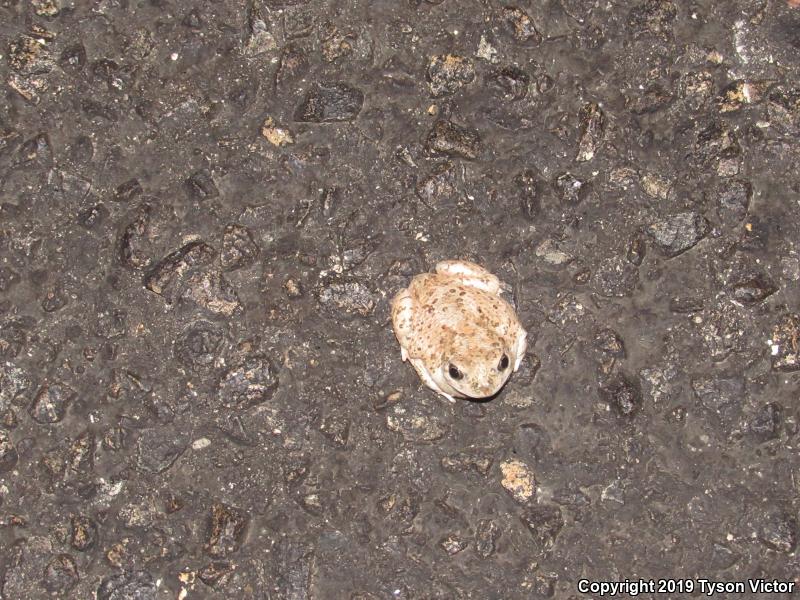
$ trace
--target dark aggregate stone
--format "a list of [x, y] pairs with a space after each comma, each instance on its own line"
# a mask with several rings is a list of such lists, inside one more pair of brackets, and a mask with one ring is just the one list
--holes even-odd
[[423, 442], [432, 442], [442, 438], [446, 434], [447, 430], [445, 425], [439, 418], [425, 415], [402, 415], [387, 415], [386, 421], [386, 425], [389, 430], [401, 434], [403, 438], [410, 441]]
[[278, 69], [276, 73], [276, 85], [279, 86], [287, 85], [301, 78], [308, 72], [310, 66], [307, 51], [298, 44], [290, 43], [282, 49]]
[[62, 420], [66, 413], [68, 407], [75, 397], [77, 393], [64, 383], [52, 382], [54, 383], [45, 383], [37, 392], [32, 403], [29, 408], [29, 413], [34, 420], [41, 424], [53, 424]]
[[516, 41], [532, 46], [538, 46], [542, 41], [542, 36], [535, 26], [533, 21], [527, 12], [518, 7], [512, 6], [507, 6], [502, 9], [502, 17], [510, 33]]
[[41, 167], [51, 167], [53, 164], [53, 150], [48, 133], [40, 133], [23, 142], [19, 149], [19, 154], [20, 158], [23, 163], [32, 164]]
[[207, 539], [204, 548], [207, 554], [214, 557], [226, 557], [238, 550], [242, 543], [248, 522], [248, 518], [235, 508], [219, 502], [215, 502], [212, 507], [209, 522]]
[[467, 548], [469, 544], [466, 540], [461, 539], [455, 535], [449, 535], [440, 541], [439, 545], [449, 556], [453, 556], [461, 552]]
[[234, 286], [228, 282], [220, 271], [213, 270], [209, 271], [194, 271], [182, 281], [183, 290], [179, 297], [183, 300], [188, 300], [212, 313], [229, 316], [241, 311], [242, 306]]
[[704, 408], [719, 415], [723, 415], [739, 409], [744, 396], [744, 382], [739, 378], [705, 378], [692, 380], [692, 387], [699, 402]]
[[105, 205], [100, 203], [89, 206], [80, 212], [77, 217], [77, 220], [80, 225], [88, 230], [92, 230], [96, 229], [108, 220], [109, 212]]
[[163, 296], [170, 302], [174, 302], [182, 290], [186, 274], [195, 267], [207, 265], [216, 257], [216, 251], [201, 240], [196, 240], [169, 254], [151, 268], [145, 275], [143, 282], [145, 287], [155, 293]]
[[113, 427], [106, 431], [102, 440], [103, 449], [113, 452], [119, 451], [125, 447], [126, 431], [121, 427]]
[[486, 559], [490, 557], [496, 550], [496, 544], [501, 535], [500, 527], [494, 521], [487, 519], [479, 521], [476, 531], [475, 538], [475, 551], [481, 558]]
[[606, 400], [617, 413], [622, 417], [632, 417], [641, 409], [642, 403], [642, 393], [637, 382], [627, 377], [623, 376], [607, 383], [603, 388], [602, 393]]
[[795, 519], [781, 512], [773, 512], [764, 515], [759, 529], [758, 536], [759, 540], [767, 547], [778, 552], [785, 553], [792, 552], [796, 546], [797, 542], [797, 525]]
[[669, 258], [675, 257], [692, 248], [710, 232], [710, 225], [707, 219], [698, 213], [692, 212], [682, 212], [651, 224], [647, 230], [657, 247]]
[[[17, 357], [28, 342], [29, 332], [31, 326], [23, 320], [11, 320], [5, 322], [0, 329], [0, 356], [8, 359]], [[6, 367], [12, 367], [8, 363]]]
[[508, 131], [519, 131], [529, 129], [534, 125], [533, 121], [520, 108], [513, 106], [499, 105], [493, 104], [486, 107], [482, 112], [482, 116], [494, 125]]
[[702, 311], [704, 307], [704, 299], [699, 296], [682, 296], [671, 298], [669, 303], [670, 311], [683, 314]]
[[430, 207], [433, 207], [439, 204], [455, 197], [458, 193], [455, 169], [454, 165], [450, 162], [437, 163], [428, 175], [418, 182], [416, 188], [416, 192], [421, 201]]
[[47, 313], [51, 313], [59, 310], [65, 307], [69, 303], [69, 298], [65, 290], [58, 285], [56, 285], [47, 289], [41, 303], [42, 310]]
[[285, 540], [277, 550], [276, 564], [277, 570], [276, 578], [282, 594], [289, 598], [302, 596], [309, 587], [309, 581], [313, 565], [313, 556], [309, 547], [294, 540]]
[[526, 169], [517, 174], [513, 180], [514, 190], [518, 197], [521, 210], [524, 217], [530, 221], [534, 221], [538, 216], [541, 210], [541, 190], [542, 184], [538, 174], [534, 171], [530, 169]]
[[738, 554], [725, 545], [717, 543], [713, 544], [712, 553], [709, 562], [709, 568], [716, 572], [723, 571], [735, 565], [741, 558]]
[[718, 208], [718, 212], [723, 222], [734, 223], [738, 223], [742, 221], [747, 214], [753, 195], [752, 185], [748, 181], [734, 180], [722, 185], [717, 191], [715, 195]]
[[98, 532], [96, 524], [88, 517], [84, 515], [76, 515], [71, 518], [70, 545], [76, 550], [82, 552], [89, 550], [95, 545], [97, 538]]
[[638, 267], [642, 264], [646, 255], [646, 244], [643, 236], [637, 236], [632, 239], [628, 245], [626, 256], [627, 260], [632, 264]]
[[76, 438], [70, 445], [67, 450], [64, 463], [65, 467], [64, 478], [69, 481], [79, 479], [83, 476], [91, 474], [94, 468], [94, 458], [96, 447], [96, 442], [94, 434], [90, 431], [85, 431]]
[[752, 82], [741, 80], [737, 80], [727, 85], [722, 91], [717, 99], [717, 105], [720, 112], [725, 113], [741, 110], [745, 105], [760, 102], [763, 96], [765, 89], [770, 86], [764, 82]]
[[477, 158], [482, 148], [480, 137], [476, 131], [461, 126], [449, 121], [438, 121], [433, 127], [427, 136], [426, 145], [427, 150], [434, 154], [473, 160]]
[[772, 228], [771, 224], [765, 222], [756, 216], [750, 216], [745, 222], [740, 231], [740, 236], [736, 244], [736, 249], [745, 252], [758, 252], [766, 250], [768, 246]]
[[526, 72], [516, 65], [510, 65], [493, 71], [489, 76], [488, 80], [490, 84], [498, 93], [501, 98], [506, 101], [514, 101], [521, 100], [526, 97], [531, 82], [531, 78]]
[[113, 60], [104, 58], [94, 61], [90, 66], [90, 71], [92, 76], [96, 79], [106, 82], [111, 87], [120, 69], [119, 65]]
[[25, 75], [35, 75], [49, 72], [52, 68], [51, 61], [47, 47], [43, 40], [38, 39], [32, 35], [21, 35], [11, 42], [8, 46], [8, 53], [7, 60], [11, 69]]
[[97, 600], [157, 600], [157, 590], [156, 583], [151, 574], [146, 571], [137, 570], [108, 576], [103, 579], [97, 590]]
[[550, 598], [554, 597], [558, 580], [558, 575], [554, 573], [548, 573], [546, 574], [537, 574], [533, 582], [532, 591], [536, 597], [543, 598]]
[[162, 473], [172, 466], [185, 450], [188, 444], [188, 440], [185, 433], [166, 428], [155, 428], [142, 431], [137, 442], [137, 466], [144, 471], [151, 473]]
[[580, 125], [580, 134], [578, 150], [576, 161], [580, 162], [584, 162], [592, 160], [602, 144], [605, 126], [605, 115], [597, 103], [588, 103], [582, 107], [579, 115]]
[[128, 325], [128, 315], [125, 310], [118, 308], [110, 308], [98, 314], [94, 329], [94, 333], [99, 337], [107, 339], [114, 339], [125, 335]]
[[339, 283], [335, 282], [324, 286], [318, 291], [318, 299], [321, 306], [331, 313], [336, 314], [358, 315], [364, 317], [370, 315], [373, 311], [377, 301], [373, 293], [364, 285], [358, 282], [347, 282]]
[[716, 120], [697, 134], [694, 151], [696, 160], [705, 167], [711, 168], [722, 177], [731, 177], [739, 174], [739, 163], [741, 159], [742, 149], [737, 134], [726, 125]]
[[222, 405], [229, 408], [235, 407], [244, 408], [260, 404], [269, 400], [275, 392], [279, 383], [275, 368], [267, 358], [258, 356], [249, 358], [240, 365], [229, 370], [223, 377], [219, 385], [218, 395]]
[[224, 562], [214, 562], [202, 568], [198, 573], [198, 578], [206, 585], [210, 587], [214, 587], [218, 585], [224, 585], [229, 578], [234, 569], [232, 564]]
[[570, 173], [563, 173], [555, 178], [553, 185], [562, 202], [568, 205], [576, 205], [586, 198], [589, 191], [589, 184], [574, 175]]
[[4, 431], [0, 430], [0, 473], [4, 473], [13, 470], [18, 461], [18, 453], [8, 434]]
[[120, 184], [115, 190], [113, 198], [115, 201], [122, 202], [130, 202], [142, 194], [143, 191], [138, 179], [133, 178]]
[[604, 361], [621, 359], [625, 358], [627, 354], [625, 348], [624, 342], [617, 332], [608, 328], [604, 328], [598, 332], [594, 339], [594, 347], [600, 354]]
[[244, 55], [251, 58], [257, 57], [268, 53], [274, 49], [276, 45], [275, 38], [269, 30], [269, 26], [259, 6], [254, 6], [247, 11], [247, 35], [243, 50]]
[[345, 83], [337, 82], [335, 83], [319, 83], [307, 92], [304, 99], [297, 109], [294, 116], [295, 121], [304, 122], [326, 123], [352, 121], [360, 114], [364, 100], [364, 94], [359, 90]]
[[46, 567], [42, 583], [44, 588], [49, 592], [55, 592], [62, 593], [67, 592], [76, 586], [79, 580], [79, 575], [77, 565], [73, 557], [68, 554], [59, 554], [50, 561]]
[[80, 71], [85, 66], [87, 58], [86, 50], [83, 44], [79, 42], [68, 45], [61, 53], [59, 60], [59, 66], [65, 70], [69, 70]]
[[565, 524], [561, 509], [555, 506], [543, 504], [528, 509], [522, 516], [522, 520], [532, 535], [534, 547], [538, 552], [545, 552], [550, 550], [555, 543], [558, 536]]
[[779, 371], [793, 371], [800, 370], [800, 336], [800, 316], [793, 314], [788, 314], [781, 317], [773, 329], [771, 340], [771, 346], [772, 368]]
[[149, 242], [145, 236], [150, 223], [152, 210], [149, 204], [144, 204], [138, 208], [134, 217], [130, 223], [125, 226], [119, 241], [119, 257], [122, 264], [135, 269], [144, 269], [152, 263], [148, 252]]
[[631, 9], [629, 16], [629, 23], [639, 35], [652, 35], [664, 37], [671, 36], [673, 23], [676, 18], [678, 10], [676, 5], [670, 0], [646, 0]]
[[709, 358], [715, 362], [720, 362], [731, 356], [732, 353], [740, 350], [745, 342], [742, 323], [746, 321], [746, 314], [736, 308], [734, 303], [727, 303], [711, 308], [706, 308], [701, 328], [704, 345]]
[[5, 410], [9, 408], [12, 403], [16, 403], [31, 387], [32, 384], [25, 370], [15, 366], [11, 363], [7, 362], [4, 364], [0, 362], [0, 409]]
[[193, 8], [187, 12], [182, 21], [182, 24], [187, 27], [194, 30], [201, 30], [204, 25], [203, 16], [201, 12], [198, 8]]
[[748, 424], [748, 429], [753, 435], [762, 440], [766, 440], [773, 439], [779, 436], [782, 422], [783, 409], [778, 403], [768, 403], [759, 408]]
[[201, 169], [191, 174], [186, 180], [185, 185], [191, 197], [197, 200], [203, 201], [215, 198], [219, 196], [219, 192], [212, 175], [207, 169]]
[[441, 465], [445, 470], [453, 472], [466, 472], [471, 470], [485, 477], [489, 472], [493, 463], [493, 459], [490, 452], [485, 451], [473, 450], [471, 451], [465, 451], [449, 455], [441, 459]]
[[177, 359], [186, 366], [197, 369], [207, 369], [214, 365], [220, 353], [225, 336], [223, 329], [216, 324], [206, 321], [197, 321], [186, 328], [175, 341], [174, 352]]
[[800, 89], [789, 87], [785, 85], [777, 85], [768, 94], [768, 111], [772, 121], [784, 127], [792, 128], [800, 124], [800, 104], [797, 99], [800, 99]]
[[0, 414], [0, 426], [1, 426], [10, 431], [17, 427], [19, 423], [16, 411], [14, 409], [8, 408]]
[[746, 304], [752, 304], [762, 301], [778, 291], [774, 283], [766, 276], [761, 273], [753, 277], [740, 281], [733, 286], [733, 297], [739, 302]]
[[251, 233], [246, 227], [234, 224], [230, 224], [225, 227], [223, 235], [222, 249], [220, 253], [220, 262], [225, 270], [233, 270], [241, 268], [254, 262], [259, 252], [259, 247], [254, 241]]
[[90, 98], [86, 98], [81, 101], [81, 107], [83, 112], [90, 120], [97, 121], [106, 121], [110, 123], [116, 123], [119, 119], [119, 113], [110, 104], [104, 103]]
[[249, 428], [239, 415], [226, 414], [223, 418], [217, 420], [216, 425], [223, 434], [231, 441], [235, 444], [242, 446], [254, 446], [257, 442]]
[[464, 86], [472, 82], [475, 77], [475, 69], [470, 60], [461, 56], [450, 54], [435, 56], [430, 61], [426, 74], [432, 98], [437, 98], [455, 93]]

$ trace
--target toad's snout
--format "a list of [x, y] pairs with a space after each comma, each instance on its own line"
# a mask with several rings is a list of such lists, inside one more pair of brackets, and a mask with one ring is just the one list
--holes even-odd
[[498, 392], [501, 387], [502, 389], [502, 383], [499, 385], [495, 385], [489, 384], [483, 385], [479, 387], [480, 397], [484, 398], [492, 396]]

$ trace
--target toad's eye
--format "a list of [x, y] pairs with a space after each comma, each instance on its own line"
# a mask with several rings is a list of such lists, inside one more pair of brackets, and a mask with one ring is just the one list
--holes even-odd
[[497, 366], [497, 370], [499, 371], [503, 371], [508, 368], [509, 364], [509, 359], [507, 355], [503, 354]]
[[450, 377], [455, 380], [461, 380], [464, 376], [462, 372], [454, 365], [450, 363], [448, 370]]

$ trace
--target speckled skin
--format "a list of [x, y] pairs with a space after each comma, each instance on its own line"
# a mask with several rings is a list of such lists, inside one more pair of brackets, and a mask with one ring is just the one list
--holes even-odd
[[500, 280], [475, 263], [463, 261], [443, 261], [436, 265], [435, 273], [426, 273], [415, 276], [408, 287], [397, 294], [392, 303], [392, 321], [395, 334], [401, 346], [402, 360], [409, 360], [426, 385], [452, 402], [457, 398], [483, 398], [493, 396], [502, 388], [512, 372], [518, 369], [526, 349], [526, 333], [517, 318], [513, 309], [500, 295]]

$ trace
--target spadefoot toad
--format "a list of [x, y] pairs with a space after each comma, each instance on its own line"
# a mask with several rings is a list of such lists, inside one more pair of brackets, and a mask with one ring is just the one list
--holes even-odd
[[438, 263], [434, 273], [426, 273], [415, 276], [408, 287], [397, 294], [392, 303], [392, 319], [394, 332], [401, 346], [402, 361], [409, 360], [426, 385], [452, 402], [457, 398], [486, 398], [494, 395], [502, 388], [512, 372], [518, 370], [526, 349], [526, 333], [517, 318], [513, 309], [501, 296], [501, 283], [498, 278], [477, 264], [465, 261], [452, 260]]

